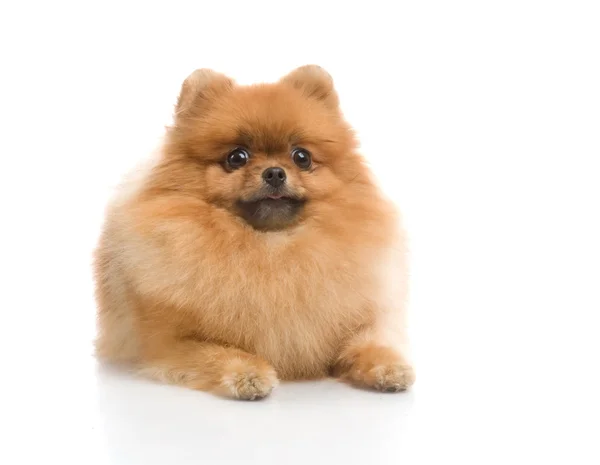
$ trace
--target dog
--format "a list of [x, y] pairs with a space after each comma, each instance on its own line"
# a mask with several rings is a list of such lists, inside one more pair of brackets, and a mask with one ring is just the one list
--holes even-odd
[[196, 70], [183, 82], [173, 120], [155, 157], [122, 184], [110, 205], [95, 256], [95, 274], [98, 315], [97, 355], [100, 359], [129, 366], [139, 374], [157, 380], [234, 398], [251, 400], [266, 397], [281, 380], [312, 379], [333, 376], [360, 387], [393, 392], [406, 390], [416, 379], [406, 353], [405, 318], [407, 279], [405, 236], [396, 207], [383, 195], [357, 149], [356, 137], [343, 116], [331, 76], [321, 67], [309, 65], [296, 69], [277, 82], [242, 87], [225, 75], [206, 69]]

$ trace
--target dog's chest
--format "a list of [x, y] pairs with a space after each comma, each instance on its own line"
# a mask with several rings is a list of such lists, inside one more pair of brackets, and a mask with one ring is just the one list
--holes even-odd
[[273, 364], [282, 377], [292, 378], [324, 375], [344, 339], [354, 332], [368, 317], [369, 287], [373, 288], [368, 264], [354, 253], [341, 254], [334, 250], [326, 254], [319, 250], [307, 254], [282, 253], [278, 258], [276, 250], [261, 257], [232, 256], [228, 262], [215, 267], [203, 290], [205, 301], [200, 316], [200, 332], [207, 337], [231, 344], [262, 356]]

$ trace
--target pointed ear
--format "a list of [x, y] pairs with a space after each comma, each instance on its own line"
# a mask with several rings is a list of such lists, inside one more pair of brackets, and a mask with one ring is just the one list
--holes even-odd
[[176, 117], [200, 114], [205, 107], [213, 100], [233, 88], [234, 84], [233, 80], [222, 74], [209, 69], [197, 69], [187, 77], [182, 86], [181, 91], [176, 106]]
[[287, 83], [300, 90], [308, 97], [316, 99], [323, 102], [326, 106], [332, 109], [337, 109], [339, 105], [338, 97], [333, 84], [333, 80], [329, 73], [319, 66], [315, 65], [306, 65], [296, 69], [284, 77], [281, 82]]

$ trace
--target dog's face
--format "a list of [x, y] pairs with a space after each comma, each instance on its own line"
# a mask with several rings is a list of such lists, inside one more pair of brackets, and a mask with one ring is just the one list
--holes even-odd
[[226, 209], [258, 230], [281, 230], [299, 223], [308, 213], [305, 205], [325, 202], [343, 186], [351, 182], [361, 170], [359, 158], [353, 153], [355, 145], [351, 130], [342, 117], [331, 78], [324, 70], [315, 66], [305, 66], [294, 71], [277, 83], [251, 86], [239, 86], [225, 76], [209, 70], [197, 70], [184, 82], [177, 106], [175, 125], [169, 132], [168, 149], [171, 159], [165, 166], [179, 189], [198, 195], [211, 204]]

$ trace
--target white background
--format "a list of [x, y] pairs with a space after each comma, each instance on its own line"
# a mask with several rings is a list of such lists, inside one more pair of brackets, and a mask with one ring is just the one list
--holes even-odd
[[[509, 1], [321, 2], [72, 2], [4, 2], [0, 8], [0, 254], [0, 462], [81, 464], [280, 463], [491, 463], [600, 463], [599, 355], [600, 301], [600, 5], [593, 1]], [[256, 403], [227, 402], [206, 394], [149, 383], [96, 365], [91, 355], [95, 308], [89, 263], [107, 199], [122, 174], [153, 147], [169, 120], [181, 81], [196, 67], [212, 67], [246, 83], [272, 80], [305, 63], [319, 63], [334, 76], [346, 116], [359, 132], [364, 152], [387, 191], [403, 208], [412, 249], [411, 332], [417, 363], [417, 383], [410, 393], [386, 395], [360, 391], [333, 382], [284, 384], [268, 400]]]

